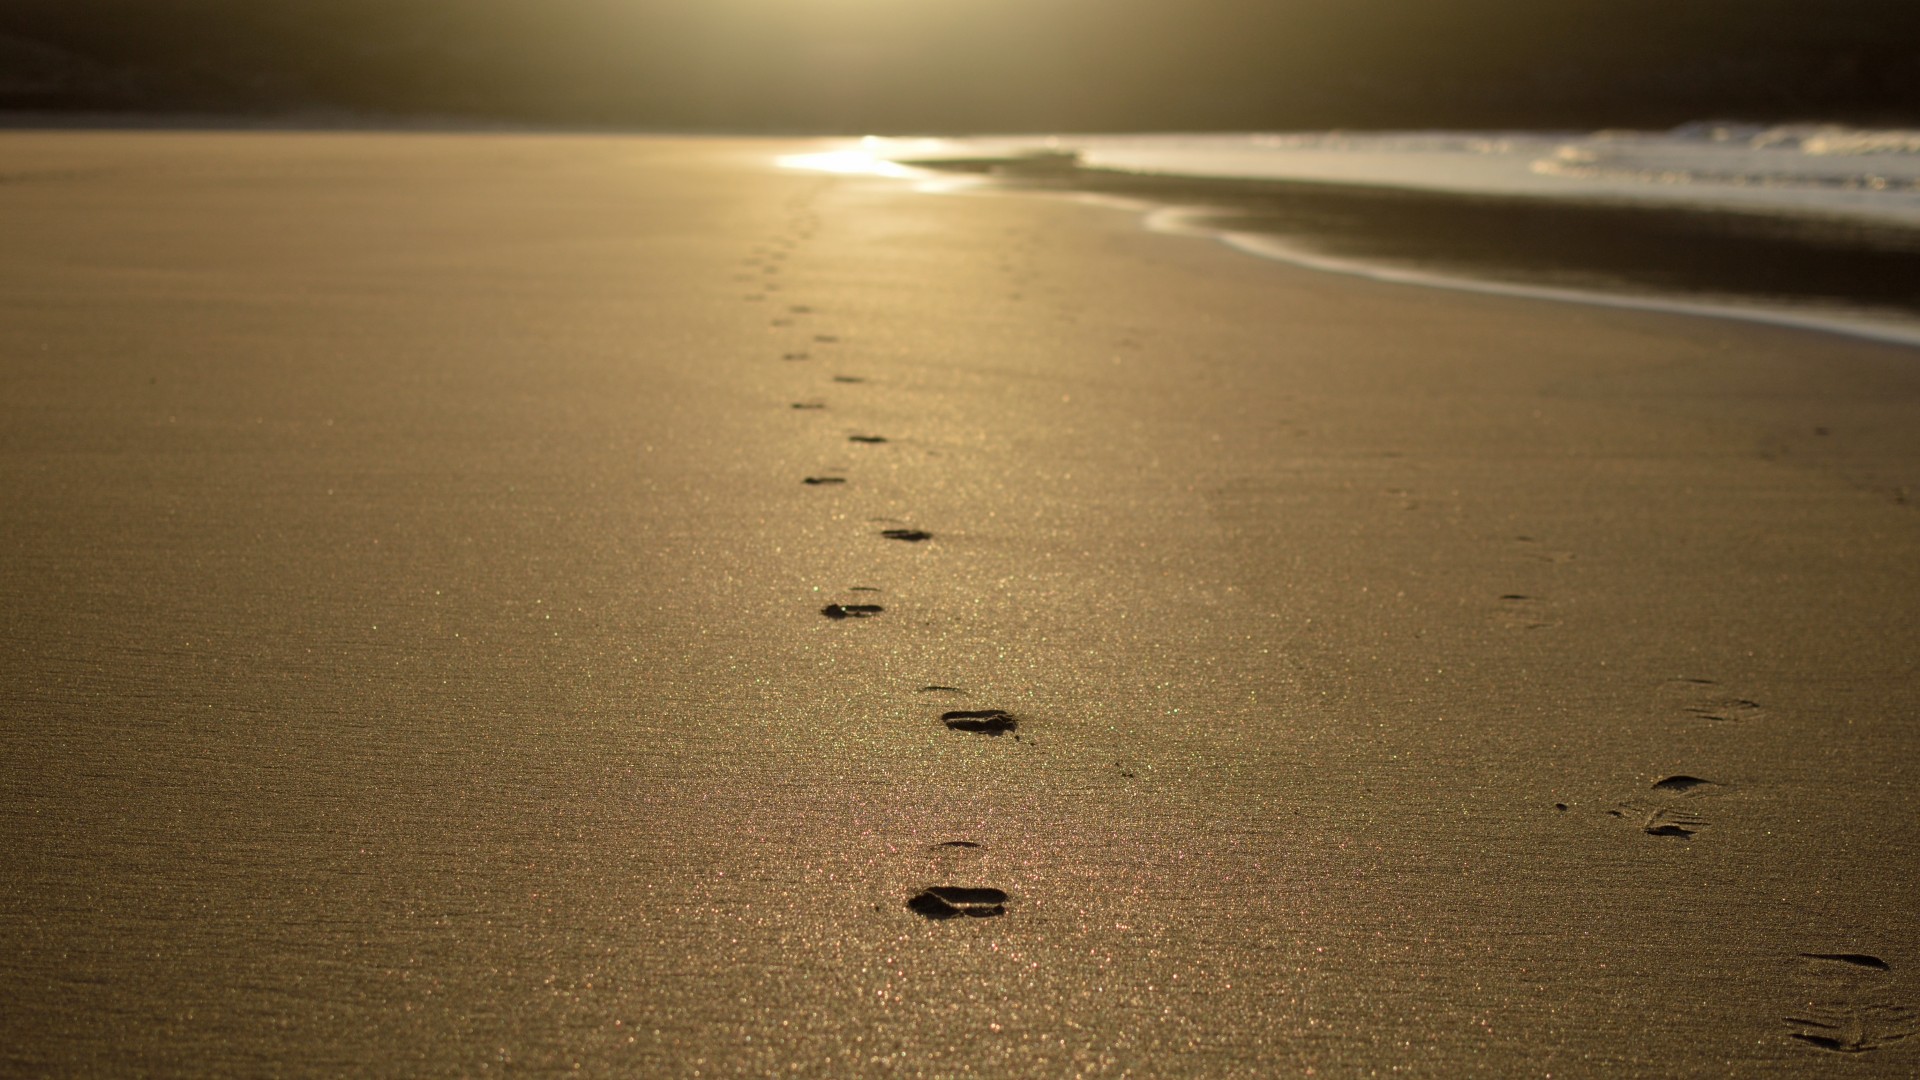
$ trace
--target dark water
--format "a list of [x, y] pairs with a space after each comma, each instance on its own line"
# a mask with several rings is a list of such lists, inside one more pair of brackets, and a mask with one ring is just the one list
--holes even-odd
[[1196, 224], [1220, 231], [1275, 235], [1315, 254], [1488, 281], [1795, 309], [1808, 314], [1858, 314], [1920, 320], [1920, 230], [1856, 222], [1618, 204], [1543, 201], [1294, 182], [1159, 177], [1075, 168], [1024, 171], [975, 161], [965, 166], [1024, 189], [1094, 192], [1194, 208]]

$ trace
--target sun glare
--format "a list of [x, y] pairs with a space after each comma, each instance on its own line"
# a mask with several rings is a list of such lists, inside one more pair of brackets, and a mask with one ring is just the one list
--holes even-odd
[[938, 140], [899, 140], [868, 136], [861, 139], [857, 146], [826, 152], [780, 156], [776, 163], [783, 168], [815, 171], [846, 175], [868, 175], [904, 178], [922, 175], [916, 170], [891, 159], [915, 146], [934, 147], [939, 145]]

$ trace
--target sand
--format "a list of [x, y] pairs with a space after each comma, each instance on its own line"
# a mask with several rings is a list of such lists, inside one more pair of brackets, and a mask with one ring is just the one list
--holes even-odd
[[1124, 212], [1028, 195], [924, 195], [897, 181], [776, 171], [791, 143], [591, 136], [48, 132], [0, 134], [0, 821], [0, 1068], [15, 1074], [760, 1075], [1739, 1075], [1771, 1070], [1907, 1076], [1920, 1068], [1919, 842], [1920, 352], [1791, 330], [1369, 283], [1263, 262], [1197, 239], [1149, 234]]

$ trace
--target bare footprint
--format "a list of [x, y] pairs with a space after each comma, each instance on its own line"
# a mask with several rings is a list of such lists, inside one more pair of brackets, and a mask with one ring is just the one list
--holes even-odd
[[1726, 785], [1687, 774], [1674, 774], [1657, 781], [1650, 787], [1651, 798], [1622, 803], [1607, 811], [1609, 816], [1636, 822], [1646, 835], [1690, 840], [1708, 824], [1694, 800], [1719, 794]]
[[1549, 548], [1543, 545], [1541, 541], [1532, 536], [1522, 535], [1514, 538], [1516, 543], [1522, 545], [1522, 553], [1524, 557], [1534, 561], [1552, 564], [1560, 564], [1573, 561], [1578, 557], [1574, 552]]
[[1715, 680], [1700, 678], [1681, 678], [1668, 683], [1667, 695], [1679, 711], [1698, 719], [1713, 722], [1748, 722], [1763, 719], [1766, 712], [1757, 701], [1730, 693]]
[[1004, 915], [1009, 897], [1003, 890], [985, 887], [932, 886], [915, 895], [906, 902], [906, 906], [916, 913], [933, 920], [944, 920], [962, 916], [982, 918]]
[[1529, 594], [1510, 593], [1499, 596], [1499, 605], [1494, 614], [1495, 621], [1507, 626], [1529, 630], [1550, 628], [1558, 624], [1548, 616], [1546, 602]]

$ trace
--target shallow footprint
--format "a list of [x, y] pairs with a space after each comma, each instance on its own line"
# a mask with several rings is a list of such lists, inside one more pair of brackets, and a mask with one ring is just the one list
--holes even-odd
[[1539, 598], [1526, 594], [1510, 593], [1499, 597], [1500, 606], [1495, 613], [1496, 620], [1507, 626], [1529, 630], [1551, 628], [1558, 624], [1547, 615], [1547, 604]]
[[1710, 679], [1689, 677], [1674, 680], [1667, 684], [1666, 696], [1680, 711], [1699, 719], [1714, 722], [1749, 722], [1765, 718], [1765, 710], [1757, 701], [1726, 692], [1717, 681]]
[[867, 435], [854, 435], [849, 437], [849, 441], [858, 443], [869, 444], [882, 444], [888, 442], [887, 438], [881, 436]]
[[984, 734], [997, 737], [1003, 733], [1016, 730], [1018, 726], [1018, 719], [1001, 709], [956, 710], [943, 713], [941, 719], [950, 730]]
[[931, 539], [932, 534], [922, 530], [907, 528], [892, 528], [881, 531], [880, 535], [888, 539], [907, 542], [919, 542]]
[[1723, 784], [1687, 774], [1674, 774], [1654, 782], [1649, 790], [1662, 798], [1652, 804], [1637, 802], [1622, 803], [1607, 812], [1612, 817], [1639, 820], [1642, 831], [1647, 835], [1691, 840], [1708, 822], [1686, 801], [1719, 794]]
[[909, 909], [929, 919], [942, 920], [963, 916], [978, 918], [994, 917], [1005, 914], [1008, 895], [1000, 889], [981, 887], [934, 886], [926, 889], [909, 899], [905, 904]]
[[831, 378], [835, 382], [840, 383], [853, 384], [864, 383], [867, 379], [857, 376], [836, 375]]
[[803, 478], [802, 483], [808, 485], [834, 485], [847, 483], [845, 478], [836, 476], [810, 476]]
[[827, 407], [824, 403], [812, 402], [791, 403], [791, 408], [797, 410], [823, 410]]
[[837, 620], [870, 618], [882, 613], [884, 609], [881, 605], [863, 604], [844, 605], [835, 603], [821, 608], [821, 614], [829, 619]]

